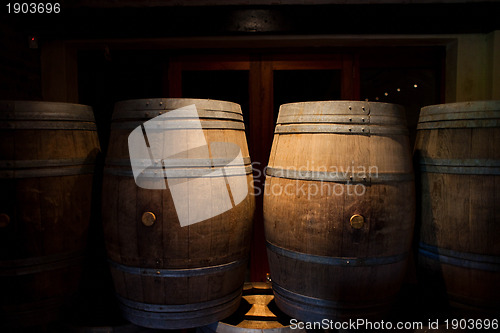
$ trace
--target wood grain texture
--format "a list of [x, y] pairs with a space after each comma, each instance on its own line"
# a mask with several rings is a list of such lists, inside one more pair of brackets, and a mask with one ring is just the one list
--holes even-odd
[[[0, 128], [0, 213], [10, 217], [10, 223], [0, 227], [0, 267], [2, 326], [30, 326], [47, 323], [57, 318], [63, 304], [77, 291], [82, 267], [82, 256], [87, 244], [87, 233], [90, 220], [93, 167], [99, 148], [96, 130], [82, 129], [87, 122], [66, 120], [74, 114], [83, 115], [88, 120], [94, 119], [91, 107], [72, 104], [39, 102], [1, 101], [0, 106], [0, 118], [3, 124], [9, 124]], [[41, 125], [65, 119], [66, 124], [83, 127], [79, 129], [42, 129]], [[75, 172], [66, 175], [67, 168], [76, 168]]]
[[50, 101], [56, 101], [76, 103], [78, 100], [78, 71], [77, 50], [69, 46], [64, 41], [51, 41], [44, 44], [41, 50], [41, 87], [43, 100]]
[[[399, 290], [406, 268], [406, 255], [409, 250], [413, 231], [415, 209], [411, 159], [407, 134], [384, 134], [374, 135], [350, 133], [347, 127], [342, 134], [333, 129], [335, 125], [350, 126], [360, 113], [361, 107], [366, 107], [367, 112], [358, 121], [368, 128], [405, 129], [404, 114], [397, 106], [381, 103], [345, 102], [322, 102], [294, 103], [281, 106], [277, 129], [287, 116], [297, 117], [298, 129], [307, 125], [311, 116], [318, 116], [314, 125], [331, 125], [332, 131], [275, 133], [269, 167], [292, 170], [337, 173], [348, 172], [347, 180], [353, 169], [355, 175], [363, 170], [367, 173], [371, 169], [371, 183], [293, 179], [267, 175], [264, 208], [266, 239], [272, 245], [298, 255], [296, 259], [268, 248], [273, 288], [281, 288], [296, 295], [301, 300], [294, 300], [275, 289], [276, 304], [286, 313], [301, 320], [342, 319], [362, 317], [378, 317], [388, 308]], [[359, 230], [350, 226], [350, 219], [355, 213], [364, 217], [364, 224]], [[396, 175], [407, 177], [394, 181], [376, 181], [377, 176]], [[346, 116], [343, 121], [327, 121], [327, 115]], [[388, 256], [395, 259], [383, 264], [376, 262]], [[319, 299], [323, 305], [316, 305], [308, 297]], [[329, 263], [314, 261], [318, 258]], [[390, 118], [387, 125], [380, 124]]]
[[249, 78], [249, 94], [250, 98], [249, 105], [249, 116], [250, 150], [252, 158], [254, 162], [255, 178], [255, 182], [257, 186], [256, 208], [254, 225], [252, 238], [251, 257], [251, 281], [260, 282], [265, 281], [269, 268], [265, 245], [263, 219], [263, 200], [260, 194], [263, 190], [263, 185], [265, 180], [264, 169], [267, 164], [271, 144], [273, 135], [273, 125], [274, 121], [273, 108], [273, 62], [270, 57], [260, 56], [255, 55], [251, 60]]
[[[218, 320], [234, 311], [238, 303], [224, 303], [222, 299], [241, 290], [246, 270], [246, 262], [249, 251], [254, 208], [253, 181], [251, 173], [231, 176], [247, 185], [248, 193], [244, 200], [229, 210], [194, 224], [181, 226], [177, 211], [192, 205], [200, 205], [200, 199], [206, 209], [217, 212], [228, 190], [226, 184], [221, 183], [221, 178], [200, 178], [210, 181], [202, 181], [198, 178], [188, 178], [164, 179], [167, 188], [160, 190], [152, 190], [137, 186], [131, 174], [125, 176], [119, 172], [131, 172], [130, 159], [127, 141], [132, 128], [113, 128], [106, 163], [103, 191], [103, 218], [108, 256], [111, 261], [120, 265], [141, 269], [141, 273], [130, 273], [112, 264], [111, 269], [117, 294], [126, 301], [132, 301], [144, 305], [162, 305], [165, 310], [152, 310], [146, 313], [151, 317], [147, 324], [127, 315], [131, 310], [125, 306], [124, 313], [128, 319], [138, 324], [155, 328], [172, 328], [193, 327]], [[225, 102], [189, 99], [163, 99], [164, 105], [160, 109], [165, 112], [184, 106], [195, 104], [198, 110], [208, 113], [201, 121], [221, 121], [216, 117], [209, 114], [222, 111], [241, 114], [238, 104]], [[248, 149], [244, 130], [204, 128], [203, 133], [208, 144], [215, 142], [235, 143], [240, 148], [243, 158], [248, 159]], [[188, 159], [196, 160], [192, 130], [179, 128], [175, 130], [175, 141], [188, 152]], [[130, 108], [131, 103], [136, 103], [135, 112], [143, 114], [144, 110], [154, 111], [152, 107], [146, 108], [146, 100], [136, 100], [116, 106], [115, 112]], [[193, 275], [189, 272], [243, 261], [229, 270]], [[184, 200], [175, 204], [170, 186], [175, 182], [175, 186], [182, 186], [188, 195]], [[152, 116], [131, 116], [114, 121], [114, 125], [148, 121]], [[144, 212], [152, 212], [156, 217], [155, 223], [148, 227], [141, 222]], [[158, 271], [158, 275], [142, 273], [148, 269]], [[189, 166], [180, 165], [176, 170], [189, 171]], [[175, 272], [176, 276], [159, 274], [165, 272]], [[217, 309], [210, 302], [217, 304], [221, 308]], [[148, 100], [158, 105], [158, 100]], [[163, 151], [165, 156], [169, 156], [169, 151]], [[127, 162], [121, 165], [115, 161]], [[196, 306], [197, 310], [187, 309]], [[177, 311], [170, 310], [177, 306]]]
[[[437, 295], [447, 294], [449, 302], [456, 306], [467, 307], [498, 313], [500, 309], [500, 290], [498, 283], [500, 276], [500, 245], [497, 240], [500, 233], [499, 219], [500, 215], [499, 201], [500, 167], [500, 103], [495, 101], [483, 102], [451, 103], [423, 108], [420, 117], [419, 126], [428, 123], [429, 114], [439, 118], [439, 124], [436, 128], [418, 130], [415, 151], [415, 161], [420, 164], [420, 172], [418, 188], [419, 199], [421, 203], [419, 272], [422, 285]], [[457, 119], [461, 121], [460, 126], [451, 125]], [[429, 252], [424, 251], [426, 246], [434, 247]], [[437, 164], [442, 164], [441, 169], [433, 170]], [[448, 165], [453, 165], [460, 169], [451, 169]], [[484, 119], [488, 119], [489, 125], [485, 126]], [[483, 263], [490, 263], [486, 268]]]

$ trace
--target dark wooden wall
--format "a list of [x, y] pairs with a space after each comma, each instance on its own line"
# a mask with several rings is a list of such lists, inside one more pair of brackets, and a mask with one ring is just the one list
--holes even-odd
[[40, 49], [29, 49], [29, 35], [10, 24], [11, 22], [4, 20], [0, 22], [0, 99], [41, 99], [41, 78], [40, 55]]

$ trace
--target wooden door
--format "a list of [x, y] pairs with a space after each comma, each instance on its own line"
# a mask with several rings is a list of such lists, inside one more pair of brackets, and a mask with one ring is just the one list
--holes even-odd
[[205, 98], [226, 100], [238, 103], [242, 106], [248, 142], [254, 169], [255, 192], [257, 196], [253, 238], [251, 254], [250, 281], [264, 281], [269, 270], [268, 266], [263, 225], [262, 199], [265, 176], [264, 169], [267, 164], [273, 137], [274, 128], [280, 105], [285, 103], [316, 100], [348, 99], [359, 100], [359, 82], [356, 56], [349, 54], [308, 54], [302, 53], [282, 54], [254, 53], [256, 54], [190, 55], [175, 56], [170, 59], [166, 86], [170, 97]]

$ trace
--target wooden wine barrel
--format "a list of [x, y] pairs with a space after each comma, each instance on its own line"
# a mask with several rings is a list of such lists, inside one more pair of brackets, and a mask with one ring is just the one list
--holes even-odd
[[419, 183], [418, 190], [421, 203], [421, 224], [419, 250], [419, 267], [421, 282], [432, 290], [434, 294], [446, 293], [450, 303], [456, 306], [469, 307], [498, 313], [500, 309], [500, 244], [497, 240], [500, 236], [500, 207], [499, 203], [500, 183], [500, 101], [479, 101], [436, 105], [422, 108], [420, 115], [415, 150], [415, 158], [419, 165]]
[[87, 232], [90, 219], [92, 182], [96, 157], [99, 151], [99, 146], [92, 108], [88, 106], [63, 103], [19, 101], [0, 101], [0, 287], [0, 326], [30, 326], [46, 324], [56, 318], [62, 306], [77, 289], [82, 268], [83, 253], [86, 246]]
[[344, 320], [352, 318], [377, 318], [389, 308], [400, 288], [404, 274], [413, 231], [415, 206], [413, 173], [407, 131], [402, 107], [393, 104], [347, 101], [326, 101], [286, 104], [281, 106], [268, 167], [265, 187], [264, 212], [266, 239], [275, 300], [281, 310], [292, 317], [306, 321], [319, 321], [323, 319]]
[[[254, 207], [253, 180], [240, 105], [234, 103], [210, 100], [188, 99], [153, 99], [118, 102], [115, 106], [110, 142], [106, 162], [103, 192], [103, 214], [107, 251], [116, 291], [125, 318], [137, 325], [153, 328], [167, 328], [172, 329], [196, 327], [220, 320], [235, 311], [240, 301], [250, 243]], [[134, 179], [134, 168], [148, 167]], [[187, 215], [202, 218], [194, 221], [185, 219]], [[133, 150], [142, 145], [143, 156]], [[143, 138], [146, 143], [135, 144]], [[138, 128], [133, 140], [133, 130]], [[193, 105], [197, 108], [193, 115]], [[240, 156], [239, 162], [234, 158]]]

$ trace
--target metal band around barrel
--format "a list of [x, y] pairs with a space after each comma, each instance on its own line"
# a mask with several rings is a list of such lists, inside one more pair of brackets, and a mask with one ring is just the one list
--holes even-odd
[[354, 125], [346, 124], [304, 124], [282, 125], [278, 124], [275, 129], [275, 134], [314, 133], [341, 134], [375, 135], [407, 135], [409, 131], [405, 128], [400, 126], [386, 126], [360, 125], [352, 124]]
[[161, 269], [137, 267], [127, 266], [108, 259], [111, 267], [120, 271], [131, 274], [136, 275], [146, 276], [163, 277], [188, 277], [201, 276], [220, 273], [233, 270], [245, 264], [247, 260], [239, 260], [224, 264], [213, 266], [203, 267], [199, 268], [183, 269]]
[[421, 242], [419, 244], [419, 253], [426, 257], [443, 263], [461, 267], [481, 270], [495, 272], [500, 272], [500, 257], [496, 256], [455, 251], [453, 250], [437, 247]]
[[0, 276], [16, 276], [25, 275], [64, 268], [82, 263], [84, 258], [84, 251], [76, 251], [72, 252], [51, 255], [22, 259], [14, 260], [0, 261]]
[[417, 126], [417, 130], [445, 129], [452, 128], [491, 128], [500, 127], [500, 119], [471, 119], [469, 120], [460, 120], [440, 121], [420, 123]]
[[370, 124], [370, 118], [367, 114], [366, 116], [352, 115], [281, 115], [278, 123], [279, 125], [290, 124], [294, 124], [299, 125], [307, 123], [318, 123], [353, 124]]
[[500, 160], [484, 159], [442, 159], [420, 158], [420, 170], [423, 172], [433, 173], [452, 174], [475, 175], [500, 175]]
[[[230, 166], [210, 168], [189, 168], [174, 170], [176, 169], [170, 169], [167, 171], [161, 168], [153, 168], [145, 170], [141, 173], [141, 177], [152, 178], [157, 178], [162, 176], [166, 173], [168, 174], [168, 178], [206, 178], [215, 177], [238, 176], [244, 176], [252, 173], [252, 168], [251, 164], [246, 166]], [[129, 177], [134, 177], [133, 171], [129, 169], [123, 169], [107, 167], [104, 171], [104, 173], [120, 176]]]
[[174, 110], [185, 107], [190, 106], [194, 104], [198, 110], [208, 110], [236, 112], [241, 113], [241, 108], [239, 104], [232, 102], [208, 99], [184, 98], [154, 98], [152, 99], [139, 99], [120, 101], [116, 103], [114, 108], [115, 112], [132, 111], [155, 110]]
[[419, 119], [419, 123], [438, 122], [443, 122], [459, 120], [472, 120], [472, 121], [489, 119], [496, 120], [500, 120], [500, 110], [490, 111], [463, 112], [456, 111], [451, 113], [450, 111], [437, 113], [436, 112], [430, 113], [422, 113]]
[[77, 166], [95, 163], [95, 158], [90, 159], [78, 158], [73, 159], [60, 159], [38, 160], [0, 160], [0, 169], [11, 168], [21, 169], [26, 168], [41, 168], [63, 166]]
[[42, 168], [38, 169], [10, 169], [0, 170], [0, 179], [19, 179], [26, 178], [47, 177], [66, 176], [70, 176], [88, 174], [93, 174], [95, 169], [95, 165], [79, 165], [81, 166]]
[[[211, 159], [160, 159], [156, 160], [144, 159], [136, 159], [132, 160], [128, 159], [116, 159], [110, 158], [106, 160], [106, 165], [109, 166], [115, 165], [116, 166], [142, 166], [162, 168], [162, 167], [166, 168], [193, 167], [225, 167], [234, 160], [232, 159], [225, 159], [221, 158]], [[231, 166], [240, 166], [252, 164], [251, 163], [250, 157], [243, 157], [243, 164], [231, 164]]]
[[281, 105], [278, 119], [278, 123], [281, 116], [310, 115], [361, 115], [384, 116], [404, 118], [404, 109], [401, 105], [377, 102], [353, 101], [314, 101], [312, 102], [301, 102], [285, 104]]
[[296, 293], [284, 288], [273, 282], [272, 288], [274, 292], [284, 298], [289, 300], [298, 305], [303, 306], [310, 307], [302, 310], [309, 311], [313, 310], [328, 311], [327, 309], [362, 309], [383, 306], [389, 304], [395, 298], [391, 297], [381, 300], [371, 301], [364, 300], [361, 302], [344, 302], [321, 299]]
[[74, 130], [97, 131], [95, 123], [89, 122], [83, 122], [61, 121], [8, 121], [6, 122], [0, 122], [0, 129], [13, 130], [29, 130], [33, 129], [48, 130]]
[[4, 112], [0, 113], [0, 120], [21, 121], [33, 121], [37, 120], [42, 121], [66, 121], [89, 122], [95, 122], [94, 117], [92, 111], [82, 110], [79, 111], [75, 110], [63, 110], [59, 112], [57, 111], [50, 112], [36, 111], [26, 111], [18, 112], [14, 111], [8, 112]]
[[[168, 117], [168, 120], [187, 119], [209, 119], [228, 120], [232, 120], [243, 121], [243, 117], [241, 113], [232, 112], [228, 111], [217, 111], [199, 110], [197, 111], [199, 118], [186, 117], [178, 116], [174, 117], [172, 116]], [[163, 114], [167, 114], [169, 110], [142, 110], [140, 111], [121, 111], [113, 114], [112, 120], [138, 119], [150, 119], [154, 118]]]
[[268, 167], [266, 169], [266, 175], [274, 177], [298, 180], [315, 181], [321, 181], [343, 183], [363, 183], [370, 184], [383, 183], [398, 182], [411, 181], [415, 178], [413, 173], [382, 173], [363, 175], [340, 172], [330, 172], [320, 171], [302, 170], [284, 169]]
[[[202, 129], [221, 129], [244, 130], [245, 128], [244, 123], [237, 121], [188, 121], [184, 120], [178, 121], [172, 121], [167, 120], [163, 121], [158, 121], [157, 128], [159, 131], [168, 130], [183, 130], [181, 129], [191, 130], [189, 129], [199, 130], [199, 124], [201, 123]], [[143, 125], [143, 122], [131, 121], [115, 123], [111, 124], [111, 129], [134, 129], [139, 126]], [[160, 125], [163, 122], [168, 122], [168, 128], [164, 128], [164, 126]], [[152, 128], [148, 128], [148, 130], [153, 130], [157, 129], [154, 126]]]
[[335, 266], [355, 267], [360, 266], [368, 266], [392, 264], [398, 263], [403, 261], [408, 257], [408, 252], [403, 253], [391, 256], [372, 257], [362, 258], [334, 257], [314, 255], [286, 249], [275, 245], [269, 242], [266, 242], [268, 250], [282, 256], [292, 259], [304, 262], [326, 265]]
[[242, 293], [241, 289], [237, 289], [237, 290], [221, 298], [204, 302], [200, 302], [196, 303], [175, 305], [163, 304], [152, 304], [134, 301], [125, 298], [119, 295], [116, 295], [119, 301], [124, 305], [129, 308], [135, 309], [151, 313], [153, 316], [153, 313], [177, 313], [175, 320], [176, 319], [182, 319], [182, 313], [185, 313], [186, 319], [192, 318], [193, 314], [188, 312], [203, 310], [207, 310], [211, 308], [219, 306], [229, 302], [239, 297]]
[[278, 123], [279, 125], [291, 124], [300, 125], [310, 123], [337, 124], [354, 124], [361, 125], [365, 124], [378, 125], [395, 125], [399, 126], [404, 123], [404, 118], [381, 116], [371, 116], [367, 115], [363, 116], [355, 115], [349, 115], [288, 115], [280, 116]]
[[432, 105], [421, 108], [421, 114], [426, 115], [437, 114], [462, 113], [489, 112], [500, 112], [500, 100], [484, 100], [482, 101], [475, 101], [461, 102]]

